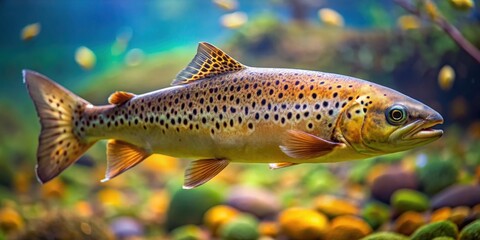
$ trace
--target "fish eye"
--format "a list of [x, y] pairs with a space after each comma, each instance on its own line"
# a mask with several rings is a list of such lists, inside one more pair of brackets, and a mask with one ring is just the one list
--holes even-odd
[[399, 125], [405, 122], [407, 118], [407, 112], [405, 107], [401, 105], [393, 105], [387, 109], [386, 114], [387, 121], [392, 125]]

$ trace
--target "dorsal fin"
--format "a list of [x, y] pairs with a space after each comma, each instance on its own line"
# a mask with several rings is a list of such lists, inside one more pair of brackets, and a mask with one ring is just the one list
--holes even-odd
[[116, 91], [109, 96], [108, 101], [111, 104], [120, 105], [128, 101], [132, 98], [136, 96], [135, 94], [127, 92], [120, 91]]
[[238, 71], [245, 68], [245, 66], [228, 55], [220, 49], [210, 44], [205, 42], [201, 42], [198, 46], [196, 55], [188, 65], [188, 66], [178, 73], [176, 77], [172, 83], [172, 85], [176, 85], [187, 84], [193, 81], [210, 77], [230, 72]]

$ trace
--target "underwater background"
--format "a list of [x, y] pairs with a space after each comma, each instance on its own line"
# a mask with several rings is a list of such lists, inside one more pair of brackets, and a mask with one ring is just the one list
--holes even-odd
[[[181, 0], [117, 1], [0, 0], [0, 187], [0, 239], [363, 239], [480, 239], [480, 18], [479, 1], [459, 0], [438, 1], [428, 0], [397, 1], [297, 0], [236, 1], [232, 0], [196, 1]], [[248, 66], [294, 68], [331, 72], [361, 78], [390, 87], [425, 103], [441, 113], [445, 120], [443, 137], [434, 143], [409, 151], [366, 160], [340, 163], [302, 165], [271, 171], [266, 164], [232, 164], [210, 182], [194, 190], [182, 190], [183, 172], [188, 161], [161, 155], [152, 156], [133, 169], [106, 183], [100, 183], [106, 169], [105, 142], [98, 143], [73, 166], [49, 183], [42, 185], [36, 180], [34, 168], [40, 127], [36, 113], [22, 80], [22, 68], [40, 72], [96, 105], [107, 104], [107, 97], [116, 90], [143, 93], [169, 86], [175, 75], [189, 63], [200, 41], [211, 42]], [[446, 23], [460, 31], [452, 37], [442, 30]], [[459, 47], [466, 42], [473, 46], [473, 51]]]

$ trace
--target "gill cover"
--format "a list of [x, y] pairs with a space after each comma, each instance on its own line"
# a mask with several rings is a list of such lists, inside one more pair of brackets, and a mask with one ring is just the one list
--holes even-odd
[[362, 105], [358, 100], [351, 103], [339, 117], [337, 124], [337, 130], [334, 137], [340, 141], [344, 142], [360, 153], [367, 154], [367, 146], [363, 145], [363, 140], [362, 131], [364, 123], [366, 116], [366, 109], [364, 109]]

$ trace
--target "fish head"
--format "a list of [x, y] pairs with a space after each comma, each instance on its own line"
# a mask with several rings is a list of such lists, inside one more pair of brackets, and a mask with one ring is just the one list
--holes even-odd
[[443, 134], [442, 130], [431, 128], [437, 125], [443, 123], [443, 118], [439, 113], [426, 105], [414, 99], [388, 88], [380, 87], [376, 91], [358, 98], [351, 104], [349, 105], [341, 115], [337, 125], [339, 129], [337, 134], [337, 139], [341, 139], [353, 148], [358, 152], [363, 154], [372, 156], [396, 152], [403, 151], [424, 145], [439, 139]]

